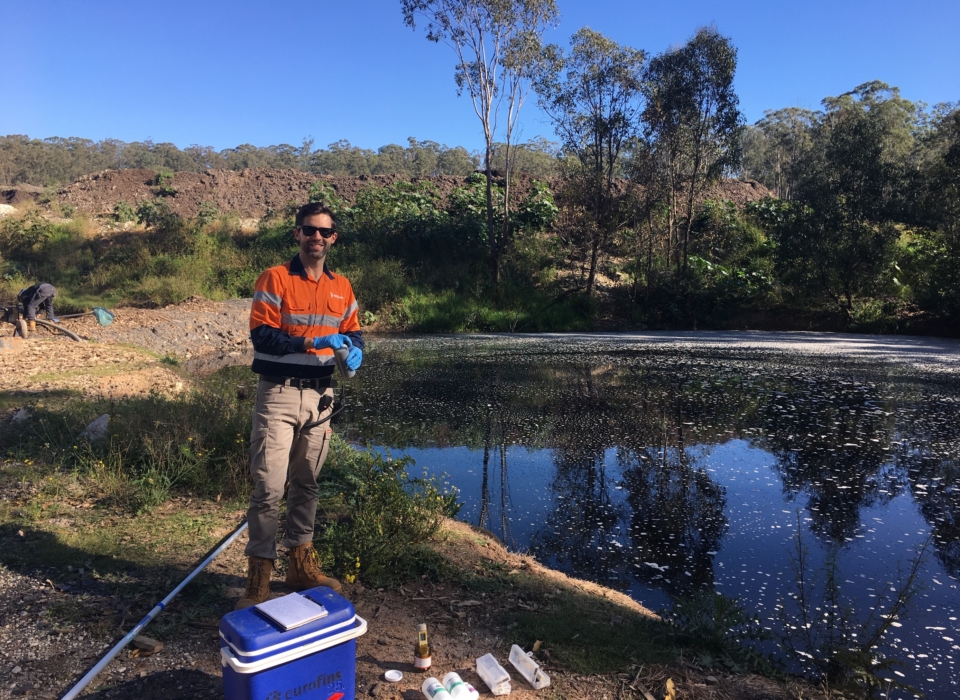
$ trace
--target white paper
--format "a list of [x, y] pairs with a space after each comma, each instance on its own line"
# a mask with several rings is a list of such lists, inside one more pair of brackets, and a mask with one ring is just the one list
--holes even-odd
[[323, 606], [296, 592], [288, 595], [273, 599], [256, 605], [256, 609], [285, 630], [293, 629], [326, 616], [328, 612]]

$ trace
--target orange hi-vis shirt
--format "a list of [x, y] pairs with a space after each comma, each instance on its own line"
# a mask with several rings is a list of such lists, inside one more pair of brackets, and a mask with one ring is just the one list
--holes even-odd
[[312, 338], [338, 333], [349, 335], [354, 345], [362, 349], [363, 343], [358, 316], [358, 305], [351, 286], [346, 278], [331, 271], [325, 266], [318, 280], [311, 279], [296, 255], [290, 262], [267, 269], [256, 281], [250, 316], [251, 338], [255, 349], [252, 370], [261, 375], [303, 378], [320, 378], [332, 375], [335, 362], [332, 349], [317, 349], [312, 348]]

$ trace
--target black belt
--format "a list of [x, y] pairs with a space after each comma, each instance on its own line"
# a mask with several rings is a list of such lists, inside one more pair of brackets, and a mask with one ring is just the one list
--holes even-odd
[[299, 378], [276, 376], [260, 375], [261, 380], [275, 384], [294, 387], [300, 389], [312, 389], [320, 391], [333, 387], [333, 377], [313, 378]]

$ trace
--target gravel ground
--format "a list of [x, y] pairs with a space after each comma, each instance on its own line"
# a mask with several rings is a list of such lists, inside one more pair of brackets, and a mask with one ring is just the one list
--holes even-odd
[[[61, 583], [50, 585], [53, 571], [37, 570], [20, 573], [0, 567], [0, 698], [35, 698], [42, 700], [61, 697], [97, 660], [113, 643], [112, 638], [104, 638], [101, 626], [83, 622], [65, 623], [61, 614], [51, 615], [52, 610], [75, 606], [101, 609], [113, 613], [116, 600], [100, 585], [84, 583], [79, 586]], [[209, 631], [203, 636], [187, 635], [167, 644], [159, 654], [138, 659], [126, 648], [93, 682], [95, 690], [83, 696], [92, 698], [123, 697], [167, 698], [172, 697], [222, 697], [222, 686], [211, 638], [217, 633]]]

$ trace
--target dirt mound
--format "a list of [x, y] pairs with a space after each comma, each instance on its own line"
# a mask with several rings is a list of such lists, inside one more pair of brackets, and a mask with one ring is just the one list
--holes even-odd
[[[182, 172], [175, 174], [161, 186], [156, 184], [157, 172], [152, 170], [127, 170], [105, 171], [84, 177], [59, 191], [58, 198], [61, 203], [73, 205], [80, 212], [92, 215], [109, 215], [121, 200], [135, 207], [139, 202], [162, 198], [174, 212], [185, 217], [197, 216], [203, 203], [212, 204], [218, 211], [234, 213], [245, 218], [261, 218], [270, 210], [279, 211], [291, 203], [299, 204], [308, 201], [310, 186], [317, 181], [328, 183], [338, 196], [353, 204], [360, 190], [368, 186], [384, 187], [400, 181], [431, 182], [445, 200], [455, 188], [465, 185], [466, 178], [454, 176], [420, 177], [410, 179], [400, 175], [340, 176], [317, 175], [297, 170], [254, 168], [241, 171], [211, 170], [202, 173]], [[729, 199], [739, 206], [771, 194], [758, 182], [726, 180], [709, 192], [707, 198]], [[528, 190], [534, 178], [525, 174], [517, 174], [512, 181], [513, 190], [521, 195]]]
[[0, 184], [0, 204], [6, 204], [15, 206], [24, 202], [36, 200], [44, 192], [44, 188], [37, 186], [25, 184], [6, 186]]
[[[352, 204], [363, 187], [373, 185], [382, 187], [407, 178], [397, 175], [385, 175], [350, 177], [322, 176], [295, 170], [256, 168], [241, 171], [211, 170], [201, 173], [179, 172], [161, 186], [156, 184], [157, 172], [150, 170], [130, 170], [106, 171], [84, 177], [59, 191], [59, 202], [72, 205], [82, 212], [94, 215], [109, 214], [121, 200], [135, 207], [141, 201], [163, 198], [172, 211], [186, 217], [197, 216], [202, 203], [213, 204], [219, 211], [235, 213], [242, 217], [264, 217], [269, 210], [279, 210], [291, 203], [307, 202], [311, 185], [318, 181], [328, 182], [337, 195]], [[450, 176], [413, 178], [414, 182], [431, 181], [445, 198], [455, 188], [464, 184], [466, 178]]]
[[754, 180], [737, 180], [727, 179], [710, 189], [703, 199], [729, 200], [739, 208], [751, 202], [757, 201], [766, 197], [771, 197], [772, 193], [762, 184]]

